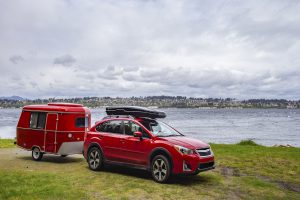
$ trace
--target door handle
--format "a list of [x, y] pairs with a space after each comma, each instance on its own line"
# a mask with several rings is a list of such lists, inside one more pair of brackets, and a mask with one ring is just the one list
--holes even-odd
[[123, 145], [125, 143], [125, 139], [120, 139], [120, 141]]

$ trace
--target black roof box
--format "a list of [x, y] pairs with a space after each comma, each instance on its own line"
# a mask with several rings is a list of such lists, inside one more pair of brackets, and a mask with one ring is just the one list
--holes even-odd
[[156, 118], [165, 118], [166, 116], [165, 112], [149, 109], [144, 107], [132, 106], [114, 106], [112, 107], [106, 107], [106, 111], [107, 115], [130, 115], [136, 117], [143, 117], [155, 119]]

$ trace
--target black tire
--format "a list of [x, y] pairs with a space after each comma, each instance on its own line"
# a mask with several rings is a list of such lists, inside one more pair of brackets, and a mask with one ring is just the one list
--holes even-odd
[[200, 172], [199, 171], [196, 171], [190, 175], [194, 176], [197, 176]]
[[32, 150], [32, 157], [34, 161], [40, 161], [41, 160], [43, 156], [43, 151], [42, 153], [38, 147], [34, 147]]
[[94, 171], [98, 171], [102, 169], [103, 167], [103, 158], [101, 150], [97, 147], [92, 147], [88, 152], [87, 158], [88, 164], [90, 169]]
[[170, 162], [165, 156], [161, 155], [157, 155], [152, 159], [151, 166], [151, 173], [154, 180], [159, 183], [166, 183], [168, 180], [170, 176], [171, 172]]
[[69, 155], [61, 155], [61, 157], [67, 157]]

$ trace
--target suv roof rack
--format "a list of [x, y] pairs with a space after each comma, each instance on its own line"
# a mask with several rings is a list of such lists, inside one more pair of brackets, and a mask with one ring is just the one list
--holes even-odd
[[108, 115], [106, 116], [102, 119], [115, 118], [127, 118], [134, 119], [134, 117], [130, 115]]

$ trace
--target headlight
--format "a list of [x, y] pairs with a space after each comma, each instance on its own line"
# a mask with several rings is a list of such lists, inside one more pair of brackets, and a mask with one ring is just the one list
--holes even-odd
[[187, 155], [193, 154], [193, 150], [177, 145], [174, 145], [174, 147], [179, 153]]

